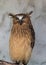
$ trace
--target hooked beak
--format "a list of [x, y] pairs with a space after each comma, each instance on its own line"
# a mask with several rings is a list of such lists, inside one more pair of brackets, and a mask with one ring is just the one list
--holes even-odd
[[22, 25], [23, 21], [21, 20], [19, 20], [19, 24]]

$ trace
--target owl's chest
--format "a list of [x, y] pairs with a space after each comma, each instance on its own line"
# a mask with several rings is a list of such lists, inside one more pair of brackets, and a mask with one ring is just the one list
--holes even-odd
[[[25, 56], [30, 55], [26, 53], [31, 53], [29, 52], [31, 48], [30, 46], [31, 45], [31, 39], [32, 39], [32, 37], [30, 33], [28, 30], [17, 30], [14, 32], [14, 34], [12, 33], [10, 37], [10, 53], [13, 58], [13, 59], [19, 59], [19, 60], [22, 59], [23, 60], [25, 58]], [[18, 33], [17, 31], [19, 31]], [[27, 54], [27, 55], [26, 54]]]
[[28, 45], [30, 43], [30, 39], [29, 38], [21, 37], [11, 37], [10, 40], [12, 46], [15, 46], [15, 48], [22, 47]]
[[23, 47], [22, 46], [30, 44], [30, 43], [32, 39], [31, 33], [29, 29], [16, 29], [16, 31], [15, 29], [13, 33], [12, 31], [10, 38], [10, 42], [17, 47], [19, 46]]
[[23, 30], [19, 30], [19, 31], [14, 32], [14, 34], [11, 34], [10, 40], [15, 44], [18, 46], [21, 45], [19, 46], [23, 45], [22, 46], [25, 44], [30, 42], [31, 41], [31, 37], [32, 37], [29, 31], [25, 30], [27, 31]]

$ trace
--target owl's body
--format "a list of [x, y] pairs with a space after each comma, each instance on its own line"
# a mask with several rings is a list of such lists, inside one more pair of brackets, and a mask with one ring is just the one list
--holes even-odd
[[[14, 18], [13, 23], [14, 21], [11, 31], [10, 39], [9, 50], [11, 51], [9, 51], [11, 58], [14, 62], [19, 62], [23, 64], [27, 64], [31, 56], [32, 50], [34, 46], [35, 37], [34, 34], [35, 34], [33, 28], [32, 24], [28, 24], [28, 20], [30, 19], [24, 19], [27, 20], [26, 23], [22, 23], [21, 26], [19, 23], [15, 23], [16, 20]], [[18, 21], [18, 20], [17, 19], [17, 21]], [[30, 26], [31, 26], [31, 27], [30, 28]]]

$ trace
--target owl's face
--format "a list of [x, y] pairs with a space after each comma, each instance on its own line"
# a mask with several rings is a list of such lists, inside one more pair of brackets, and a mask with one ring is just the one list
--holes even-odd
[[14, 15], [10, 13], [9, 15], [13, 18], [13, 25], [16, 25], [17, 24], [21, 26], [24, 24], [30, 24], [31, 23], [30, 18], [31, 13], [32, 15], [32, 11], [28, 14], [23, 14], [25, 13], [19, 14]]

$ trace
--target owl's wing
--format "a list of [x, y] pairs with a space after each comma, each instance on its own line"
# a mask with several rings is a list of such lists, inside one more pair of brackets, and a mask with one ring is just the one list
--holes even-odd
[[31, 45], [32, 49], [33, 49], [35, 42], [35, 32], [33, 27], [32, 24], [29, 24], [29, 27], [31, 31], [32, 39]]

